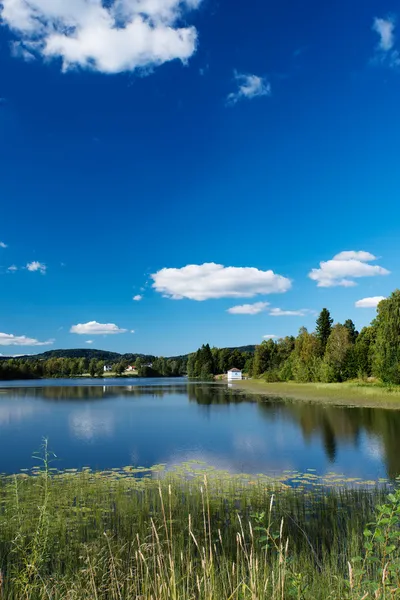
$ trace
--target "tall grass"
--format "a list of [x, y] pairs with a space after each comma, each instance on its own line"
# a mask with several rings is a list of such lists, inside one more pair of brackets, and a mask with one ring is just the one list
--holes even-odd
[[127, 600], [236, 600], [333, 599], [400, 598], [400, 553], [399, 549], [400, 493], [383, 489], [315, 488], [308, 484], [295, 489], [268, 482], [265, 478], [231, 477], [214, 473], [192, 473], [185, 477], [176, 472], [155, 477], [156, 469], [149, 476], [127, 469], [122, 472], [93, 473], [88, 471], [58, 474], [50, 470], [46, 455], [43, 467], [32, 476], [3, 477], [0, 481], [0, 600]]

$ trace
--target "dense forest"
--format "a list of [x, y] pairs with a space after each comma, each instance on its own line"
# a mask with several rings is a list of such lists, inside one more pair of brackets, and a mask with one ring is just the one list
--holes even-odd
[[262, 377], [268, 381], [327, 382], [342, 382], [350, 379], [376, 377], [385, 383], [400, 384], [400, 291], [396, 290], [390, 297], [380, 302], [377, 309], [377, 315], [370, 325], [358, 332], [352, 320], [334, 324], [328, 309], [324, 308], [317, 318], [315, 332], [309, 332], [305, 327], [301, 328], [297, 337], [289, 336], [276, 341], [269, 340], [256, 347], [254, 355], [245, 352], [211, 349], [207, 344], [190, 356], [187, 367], [189, 376], [205, 378], [225, 372], [230, 368], [235, 367], [242, 369], [251, 377]]

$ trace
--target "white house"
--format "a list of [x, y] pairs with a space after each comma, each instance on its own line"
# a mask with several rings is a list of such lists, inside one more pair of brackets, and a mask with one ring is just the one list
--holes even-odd
[[236, 368], [232, 368], [227, 372], [228, 381], [233, 381], [242, 380], [242, 372], [241, 370]]
[[104, 365], [104, 372], [110, 372], [112, 371], [112, 367], [108, 365]]

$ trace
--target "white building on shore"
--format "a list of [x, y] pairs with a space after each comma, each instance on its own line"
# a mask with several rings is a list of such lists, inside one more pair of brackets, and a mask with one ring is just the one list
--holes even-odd
[[236, 368], [233, 368], [229, 370], [227, 374], [228, 381], [235, 381], [242, 380], [242, 372], [241, 370]]

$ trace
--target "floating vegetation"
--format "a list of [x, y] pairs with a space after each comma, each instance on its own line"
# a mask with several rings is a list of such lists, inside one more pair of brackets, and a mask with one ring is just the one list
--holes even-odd
[[300, 600], [400, 598], [400, 492], [385, 480], [376, 483], [353, 478], [349, 480], [332, 473], [321, 477], [314, 472], [287, 471], [275, 477], [260, 475], [236, 475], [211, 469], [199, 462], [188, 462], [172, 470], [161, 464], [150, 468], [128, 466], [99, 472], [71, 469], [61, 472], [50, 468], [46, 449], [42, 468], [0, 478], [0, 600], [275, 600], [296, 599]]

